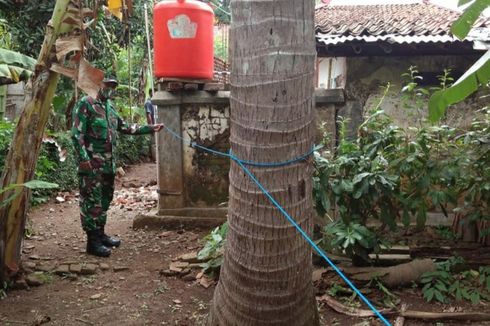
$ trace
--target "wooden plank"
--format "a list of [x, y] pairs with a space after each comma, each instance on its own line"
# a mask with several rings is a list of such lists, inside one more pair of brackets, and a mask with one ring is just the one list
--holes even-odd
[[457, 243], [454, 247], [436, 246], [420, 246], [418, 247], [414, 246], [410, 247], [410, 256], [413, 258], [429, 258], [446, 259], [456, 255], [462, 257], [465, 261], [466, 265], [471, 266], [469, 267], [490, 265], [490, 248], [482, 246], [476, 243]]

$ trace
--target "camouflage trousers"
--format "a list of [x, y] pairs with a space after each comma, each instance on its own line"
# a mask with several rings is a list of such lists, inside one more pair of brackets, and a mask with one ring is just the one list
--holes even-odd
[[80, 207], [80, 215], [82, 227], [84, 231], [90, 231], [99, 229], [106, 224], [108, 209], [113, 198], [115, 174], [92, 173], [88, 174], [79, 174], [79, 185], [80, 199], [79, 203]]

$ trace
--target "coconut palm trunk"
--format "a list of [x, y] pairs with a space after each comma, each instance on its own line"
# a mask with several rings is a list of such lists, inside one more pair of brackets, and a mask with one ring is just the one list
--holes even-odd
[[[25, 100], [25, 106], [17, 124], [0, 183], [0, 189], [12, 184], [21, 184], [33, 178], [44, 131], [49, 115], [50, 106], [59, 78], [59, 74], [49, 70], [52, 61], [55, 57], [53, 49], [61, 27], [63, 18], [71, 0], [57, 0], [51, 21], [48, 25], [44, 42], [38, 60], [36, 70], [31, 78], [32, 91]], [[21, 191], [21, 194], [0, 209], [0, 282], [6, 281], [9, 277], [17, 272], [19, 266], [21, 247], [27, 212], [29, 193], [27, 188], [5, 192], [0, 195], [0, 204], [7, 198], [11, 197], [13, 191]]]
[[[314, 0], [275, 0], [267, 1], [233, 0], [231, 4], [232, 10], [232, 24], [230, 33], [231, 75], [231, 152], [241, 160], [260, 162], [274, 162], [290, 160], [309, 152], [313, 145], [314, 70], [315, 50], [313, 17], [314, 13]], [[267, 199], [252, 180], [243, 172], [237, 163], [233, 161], [230, 172], [229, 226], [223, 265], [211, 308], [209, 325], [276, 325], [313, 326], [319, 324], [318, 315], [311, 278], [312, 273], [311, 248], [295, 229]], [[312, 194], [312, 164], [311, 159], [282, 167], [248, 167], [252, 172], [302, 228], [311, 234], [313, 227]]]

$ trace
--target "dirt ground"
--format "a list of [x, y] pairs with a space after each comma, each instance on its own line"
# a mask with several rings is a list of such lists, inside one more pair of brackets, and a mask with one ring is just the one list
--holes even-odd
[[[107, 228], [108, 233], [120, 236], [123, 242], [120, 248], [114, 250], [110, 258], [96, 258], [85, 254], [85, 235], [80, 227], [77, 198], [72, 194], [62, 194], [51, 202], [33, 209], [29, 215], [29, 230], [31, 234], [24, 244], [23, 267], [33, 272], [26, 281], [22, 280], [16, 284], [17, 290], [9, 291], [7, 297], [0, 301], [0, 325], [180, 325], [204, 325], [214, 290], [214, 283], [206, 289], [196, 278], [201, 270], [194, 267], [186, 277], [166, 276], [162, 273], [176, 257], [199, 250], [202, 246], [199, 240], [210, 230], [132, 230], [132, 220], [137, 213], [156, 207], [156, 166], [151, 163], [143, 163], [126, 169], [126, 175], [118, 179], [114, 203], [109, 212]], [[424, 303], [418, 290], [410, 289], [397, 294], [414, 309], [437, 311], [469, 310], [490, 312], [489, 306], [484, 304], [470, 308]], [[382, 325], [373, 318], [362, 319], [340, 315], [320, 302], [321, 325]], [[466, 323], [426, 323], [406, 321], [404, 325], [461, 325]], [[68, 266], [73, 273], [63, 273], [59, 270], [61, 265]], [[471, 323], [471, 325], [490, 325], [489, 323]], [[36, 280], [43, 285], [35, 286]]]

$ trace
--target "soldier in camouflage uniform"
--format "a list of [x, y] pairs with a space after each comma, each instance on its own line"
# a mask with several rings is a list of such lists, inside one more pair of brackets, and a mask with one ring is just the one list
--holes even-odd
[[164, 126], [160, 124], [143, 126], [129, 125], [121, 119], [110, 100], [114, 94], [117, 81], [111, 78], [105, 78], [96, 98], [85, 96], [77, 104], [73, 113], [73, 125], [71, 131], [72, 138], [79, 162], [80, 212], [82, 227], [87, 234], [87, 253], [97, 256], [106, 257], [110, 255], [112, 247], [117, 247], [121, 244], [119, 239], [106, 235], [104, 231], [109, 207], [113, 197], [115, 174], [116, 170], [114, 154], [114, 149], [116, 145], [117, 135], [116, 131], [132, 135], [148, 134], [159, 131]]

